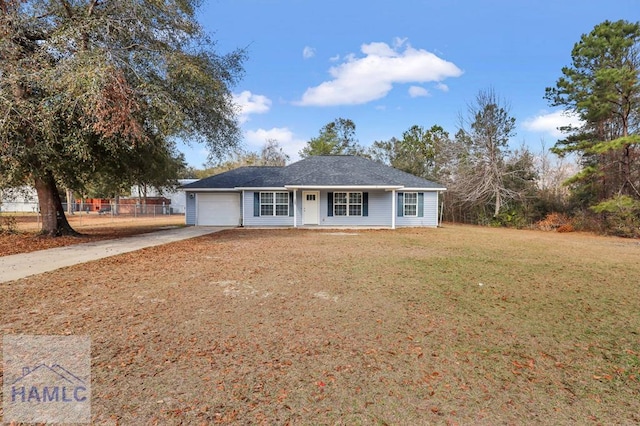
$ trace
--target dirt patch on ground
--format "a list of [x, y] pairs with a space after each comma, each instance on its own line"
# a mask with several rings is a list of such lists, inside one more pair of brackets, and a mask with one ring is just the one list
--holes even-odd
[[638, 283], [640, 247], [635, 241], [577, 235], [448, 226], [441, 229], [357, 230], [356, 236], [301, 230], [232, 230], [98, 261], [0, 285], [0, 331], [4, 334], [90, 335], [92, 343], [92, 424], [528, 424], [632, 424], [640, 422], [640, 290]]
[[16, 225], [16, 233], [0, 233], [0, 256], [31, 252], [39, 250], [89, 242], [125, 237], [154, 231], [168, 227], [180, 226], [184, 225], [184, 216], [165, 216], [115, 219], [95, 214], [93, 215], [86, 215], [82, 218], [77, 215], [70, 217], [70, 224], [83, 235], [76, 237], [71, 236], [52, 238], [43, 236], [38, 234], [39, 224], [35, 216], [19, 216]]

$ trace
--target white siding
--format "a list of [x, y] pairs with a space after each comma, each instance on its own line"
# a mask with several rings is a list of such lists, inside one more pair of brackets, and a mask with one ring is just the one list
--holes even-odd
[[24, 186], [23, 187], [13, 188], [8, 188], [0, 191], [0, 211], [9, 212], [38, 212], [39, 210], [38, 197], [35, 188]]

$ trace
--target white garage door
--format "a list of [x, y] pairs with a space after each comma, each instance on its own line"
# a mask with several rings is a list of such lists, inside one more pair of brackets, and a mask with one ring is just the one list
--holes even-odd
[[236, 193], [217, 193], [213, 194], [197, 194], [197, 225], [204, 226], [238, 226], [240, 223], [240, 194]]

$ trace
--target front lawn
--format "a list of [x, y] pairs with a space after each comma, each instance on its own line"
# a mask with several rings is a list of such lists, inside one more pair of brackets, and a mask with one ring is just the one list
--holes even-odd
[[638, 241], [577, 234], [561, 234], [447, 225], [440, 229], [364, 230], [332, 231], [239, 229], [144, 250], [0, 285], [0, 325], [3, 334], [71, 334], [92, 337], [92, 417], [95, 424], [208, 424], [212, 423], [271, 424], [564, 424], [568, 423], [629, 424], [640, 422], [640, 246]]

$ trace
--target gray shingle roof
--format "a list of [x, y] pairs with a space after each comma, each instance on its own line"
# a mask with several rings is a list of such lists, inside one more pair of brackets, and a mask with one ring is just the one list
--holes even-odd
[[442, 185], [407, 173], [362, 157], [352, 156], [313, 156], [284, 167], [244, 167], [207, 178], [185, 186], [184, 189], [213, 188], [251, 188], [297, 186], [400, 186], [409, 188], [432, 189], [442, 189]]
[[240, 186], [247, 182], [258, 178], [264, 175], [281, 172], [283, 168], [279, 167], [245, 166], [205, 178], [183, 186], [184, 189], [228, 189]]

